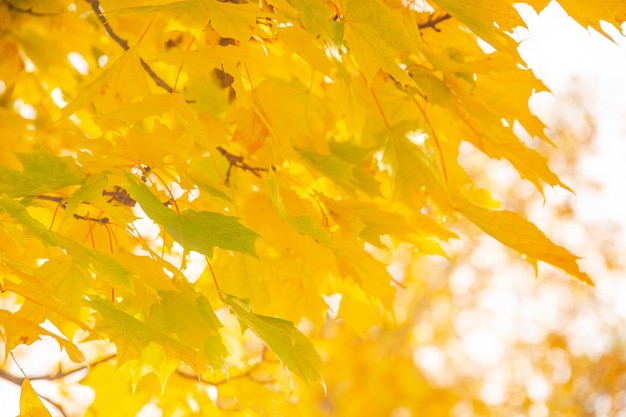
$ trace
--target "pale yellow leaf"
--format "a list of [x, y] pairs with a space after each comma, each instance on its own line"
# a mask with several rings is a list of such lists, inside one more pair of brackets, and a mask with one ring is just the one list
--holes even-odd
[[52, 416], [34, 390], [28, 378], [25, 378], [22, 384], [20, 399], [20, 417], [52, 417]]

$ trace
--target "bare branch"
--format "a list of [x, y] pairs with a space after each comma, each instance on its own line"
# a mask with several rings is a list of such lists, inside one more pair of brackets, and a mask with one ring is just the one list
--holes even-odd
[[26, 14], [37, 17], [42, 17], [59, 15], [60, 11], [54, 12], [55, 13], [49, 12], [40, 12], [34, 11], [32, 6], [28, 8], [22, 8], [17, 6], [13, 4], [7, 0], [3, 0], [3, 3], [5, 3], [10, 11], [13, 11]]
[[236, 167], [249, 172], [253, 173], [255, 176], [260, 177], [259, 172], [267, 171], [267, 168], [255, 167], [249, 165], [244, 161], [243, 157], [232, 154], [222, 147], [218, 145], [217, 150], [226, 158], [230, 165], [226, 174], [225, 184], [228, 184], [232, 167]]
[[67, 417], [67, 415], [64, 409], [61, 404], [57, 403], [57, 402], [52, 400], [48, 397], [41, 394], [37, 393], [38, 397], [52, 405], [59, 412], [60, 412], [63, 417]]
[[50, 201], [52, 201], [58, 203], [62, 203], [67, 198], [58, 196], [53, 196], [42, 194], [38, 195], [33, 196], [33, 198], [41, 200]]
[[112, 197], [107, 202], [115, 201], [118, 203], [125, 205], [129, 207], [134, 207], [136, 204], [136, 200], [132, 199], [126, 190], [121, 187], [116, 185], [113, 191], [102, 190], [102, 195]]
[[[59, 370], [53, 374], [49, 374], [36, 376], [32, 376], [28, 378], [31, 381], [41, 380], [54, 381], [60, 380], [79, 372], [85, 370], [95, 367], [116, 357], [116, 354], [110, 354], [92, 362], [68, 371], [63, 371]], [[17, 385], [21, 386], [25, 378], [16, 376], [0, 368], [0, 378]]]
[[[43, 194], [33, 196], [33, 198], [41, 200], [50, 201], [56, 202], [58, 204], [57, 209], [60, 208], [64, 210], [67, 208], [67, 197], [52, 196]], [[88, 215], [84, 216], [74, 213], [73, 218], [77, 220], [89, 221], [102, 224], [109, 224], [110, 219], [106, 217], [98, 218], [93, 218]], [[84, 201], [81, 201], [81, 204], [92, 205], [92, 203]], [[113, 198], [107, 202], [111, 203], [112, 200], [117, 200], [114, 195]], [[102, 195], [108, 195], [105, 190]], [[55, 217], [57, 211], [55, 209]]]
[[129, 49], [128, 42], [125, 40], [120, 38], [113, 30], [106, 19], [106, 18], [98, 0], [85, 0], [90, 4], [96, 15], [102, 24], [106, 31], [108, 35], [126, 51]]
[[[129, 49], [128, 41], [121, 38], [116, 34], [108, 22], [98, 0], [84, 0], [90, 4], [99, 20], [102, 24], [110, 38], [112, 39], [126, 51]], [[148, 75], [154, 80], [157, 85], [165, 90], [169, 93], [173, 93], [174, 89], [167, 84], [164, 80], [160, 78], [144, 60], [140, 58], [141, 65]]]
[[169, 93], [173, 93], [174, 89], [171, 87], [156, 74], [152, 69], [143, 59], [144, 58], [140, 58], [140, 62], [145, 71], [147, 72], [150, 77], [154, 80], [157, 85], [165, 90]]
[[[0, 378], [17, 386], [21, 387], [24, 381], [25, 377], [17, 377], [1, 369], [0, 370]], [[63, 417], [68, 417], [62, 405], [46, 396], [38, 393], [36, 394], [39, 398], [53, 406]]]
[[21, 386], [22, 383], [24, 379], [23, 377], [18, 377], [2, 369], [0, 369], [0, 378], [4, 380], [19, 386]]
[[418, 27], [420, 30], [428, 28], [431, 28], [437, 32], [439, 32], [442, 30], [440, 28], [436, 27], [436, 25], [442, 22], [451, 18], [453, 17], [449, 14], [447, 13], [443, 15], [436, 18], [435, 17], [434, 19], [432, 14], [429, 16], [428, 21], [424, 23], [418, 24]]
[[[46, 375], [36, 376], [28, 378], [31, 381], [41, 380], [54, 381], [62, 380], [63, 379], [78, 372], [92, 368], [100, 364], [109, 361], [117, 355], [115, 353], [110, 355], [106, 356], [78, 368], [64, 372], [60, 370], [51, 375]], [[21, 387], [26, 377], [18, 377], [0, 368], [0, 379], [2, 379], [13, 384]], [[64, 417], [68, 416], [67, 415], [62, 405], [46, 396], [36, 393], [40, 398], [51, 405]]]
[[110, 220], [106, 217], [98, 218], [94, 218], [87, 216], [83, 216], [75, 213], [74, 212], [73, 217], [78, 220], [90, 221], [96, 223], [104, 224], [108, 224]]
[[255, 382], [266, 383], [262, 381], [256, 380], [253, 376], [254, 372], [261, 367], [265, 360], [264, 358], [267, 347], [264, 347], [259, 361], [255, 363], [241, 373], [223, 378], [214, 380], [208, 380], [203, 378], [199, 375], [195, 374], [191, 374], [183, 371], [179, 368], [176, 370], [176, 374], [186, 379], [191, 379], [197, 382], [212, 385], [222, 385], [227, 383], [232, 380], [237, 379], [244, 378], [248, 378]]

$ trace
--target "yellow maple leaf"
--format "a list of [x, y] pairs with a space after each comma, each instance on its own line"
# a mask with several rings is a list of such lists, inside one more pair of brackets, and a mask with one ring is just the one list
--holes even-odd
[[25, 378], [22, 384], [20, 399], [20, 417], [53, 417], [50, 413], [34, 390], [28, 378]]
[[581, 271], [577, 263], [577, 257], [566, 249], [553, 243], [535, 225], [513, 212], [504, 210], [490, 210], [477, 206], [458, 196], [456, 200], [456, 208], [466, 217], [487, 233], [504, 244], [536, 259], [541, 260], [559, 268], [576, 278], [591, 286], [595, 285], [591, 279], [586, 273]]

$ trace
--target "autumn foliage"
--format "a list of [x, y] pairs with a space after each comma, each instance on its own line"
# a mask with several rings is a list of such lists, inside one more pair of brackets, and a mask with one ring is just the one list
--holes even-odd
[[[463, 237], [452, 231], [462, 217], [535, 264], [543, 261], [592, 286], [592, 279], [578, 268], [577, 256], [553, 242], [533, 224], [479, 187], [458, 160], [463, 143], [492, 158], [505, 160], [542, 195], [546, 186], [568, 188], [548, 166], [546, 158], [515, 135], [514, 126], [545, 142], [544, 125], [527, 107], [530, 95], [545, 88], [525, 66], [510, 32], [524, 24], [511, 2], [502, 1], [298, 0], [225, 1], [187, 0], [175, 2], [99, 0], [1, 0], [0, 7], [0, 284], [2, 291], [0, 320], [6, 365], [16, 349], [51, 337], [64, 352], [56, 379], [61, 384], [78, 369], [86, 372], [79, 384], [93, 388], [94, 398], [75, 414], [133, 416], [150, 404], [166, 415], [286, 415], [316, 416], [389, 415], [400, 398], [411, 399], [406, 409], [426, 415], [446, 415], [457, 399], [451, 391], [429, 387], [413, 364], [406, 335], [395, 334], [384, 343], [366, 336], [396, 326], [395, 301], [413, 277], [393, 277], [387, 270], [397, 247], [409, 248], [413, 256], [446, 255], [441, 243]], [[416, 384], [392, 387], [399, 397], [346, 401], [346, 393], [357, 394], [344, 378], [368, 373], [356, 358], [393, 358], [394, 367], [365, 380], [393, 386], [395, 370], [406, 371]], [[623, 7], [582, 9], [581, 2], [559, 2], [584, 25], [598, 27], [601, 18], [618, 26], [626, 17]], [[21, 415], [47, 415], [26, 374], [1, 374], [23, 381]], [[69, 413], [61, 401], [51, 414]], [[346, 350], [354, 353], [355, 361], [344, 361]]]

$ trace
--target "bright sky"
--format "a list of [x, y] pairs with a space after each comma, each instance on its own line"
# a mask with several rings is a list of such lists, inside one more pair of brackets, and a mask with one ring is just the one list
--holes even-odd
[[[584, 106], [596, 122], [595, 152], [584, 156], [581, 162], [580, 176], [594, 180], [603, 186], [600, 191], [589, 188], [576, 189], [574, 204], [578, 217], [581, 221], [599, 224], [611, 222], [619, 226], [619, 232], [615, 234], [613, 244], [617, 251], [626, 247], [626, 189], [624, 185], [626, 178], [626, 78], [626, 38], [610, 25], [604, 23], [603, 28], [616, 42], [611, 41], [599, 33], [582, 29], [557, 5], [552, 3], [538, 17], [531, 7], [524, 6], [520, 10], [529, 27], [529, 33], [521, 36], [525, 40], [521, 43], [520, 52], [532, 69], [556, 95], [565, 94], [572, 90], [572, 82], [574, 78], [585, 99]], [[596, 277], [600, 300], [607, 303], [615, 314], [622, 319], [626, 320], [626, 281], [623, 270], [609, 277]], [[531, 102], [538, 112], [553, 111], [554, 101], [547, 95]], [[580, 264], [592, 274], [593, 259], [583, 259]], [[583, 244], [590, 247], [597, 243], [586, 240]]]
[[[586, 107], [593, 115], [598, 123], [597, 130], [598, 153], [585, 158], [581, 175], [595, 179], [605, 185], [602, 194], [589, 190], [577, 190], [577, 208], [584, 219], [594, 221], [611, 219], [626, 228], [626, 144], [626, 37], [617, 38], [619, 34], [616, 30], [607, 26], [606, 31], [616, 37], [617, 44], [611, 42], [598, 33], [586, 31], [573, 22], [558, 5], [551, 4], [538, 17], [531, 7], [520, 5], [519, 9], [530, 30], [519, 32], [519, 37], [523, 40], [520, 47], [521, 54], [532, 69], [556, 95], [568, 93], [571, 89], [573, 77], [577, 77], [579, 86], [586, 92], [587, 103]], [[19, 412], [19, 390], [15, 386], [0, 380], [0, 416], [15, 417]], [[610, 283], [598, 283], [603, 296], [616, 307], [626, 299], [626, 284], [620, 284], [618, 279]], [[554, 99], [545, 95], [532, 101], [534, 109], [538, 112], [553, 111]], [[479, 344], [477, 352], [484, 351], [484, 342], [490, 339], [479, 334], [469, 342]], [[620, 247], [626, 247], [626, 235], [622, 231], [622, 241]], [[619, 311], [626, 319], [626, 307]], [[432, 356], [433, 352], [423, 353]], [[499, 346], [496, 342], [490, 346]], [[430, 357], [427, 363], [433, 363]]]
[[[538, 16], [530, 6], [520, 5], [518, 9], [527, 23], [529, 30], [520, 30], [515, 33], [521, 42], [520, 53], [529, 66], [554, 94], [537, 94], [531, 101], [532, 110], [547, 122], [553, 116], [573, 127], [583, 129], [586, 124], [579, 119], [588, 111], [595, 124], [593, 151], [580, 149], [588, 154], [581, 155], [580, 167], [571, 174], [570, 180], [584, 184], [590, 180], [599, 184], [599, 188], [576, 184], [573, 205], [579, 224], [570, 225], [570, 230], [555, 230], [555, 224], [542, 225], [541, 221], [550, 207], [566, 193], [562, 190], [546, 191], [547, 207], [539, 205], [530, 215], [552, 237], [583, 257], [579, 264], [596, 280], [597, 290], [589, 288], [584, 301], [573, 315], [566, 305], [572, 303], [572, 295], [556, 282], [552, 285], [518, 276], [508, 267], [506, 274], [500, 274], [482, 293], [476, 306], [462, 313], [455, 322], [462, 337], [462, 348], [467, 357], [484, 368], [480, 370], [483, 380], [480, 396], [484, 403], [498, 405], [506, 401], [507, 374], [499, 360], [506, 360], [507, 340], [524, 339], [536, 334], [542, 339], [546, 329], [565, 330], [572, 354], [598, 357], [609, 346], [611, 329], [619, 329], [626, 321], [626, 283], [624, 270], [608, 270], [601, 256], [603, 241], [589, 236], [582, 224], [604, 226], [610, 223], [618, 227], [618, 232], [610, 235], [609, 245], [619, 254], [626, 246], [626, 194], [624, 184], [626, 177], [626, 62], [626, 38], [610, 25], [604, 26], [606, 32], [614, 37], [615, 43], [595, 31], [588, 31], [576, 24], [556, 3], [552, 3]], [[543, 402], [550, 393], [550, 384], [538, 374], [527, 378], [527, 394], [540, 406], [533, 415], [547, 417], [550, 412]], [[428, 365], [439, 364], [434, 374], [445, 373], [440, 349], [432, 346], [415, 360], [428, 372]], [[488, 243], [479, 247], [471, 261], [477, 266], [486, 259], [492, 261], [497, 249]], [[472, 273], [466, 268], [462, 273], [454, 274], [450, 281], [452, 288], [457, 281], [471, 279]], [[469, 316], [467, 328], [463, 328], [463, 315]], [[485, 311], [492, 313], [478, 325]], [[566, 101], [568, 97], [583, 99]], [[458, 415], [472, 415], [465, 411]]]
[[[572, 79], [576, 78], [588, 101], [585, 106], [598, 122], [597, 140], [599, 154], [585, 159], [581, 175], [595, 179], [602, 183], [606, 189], [601, 201], [594, 200], [583, 195], [578, 197], [581, 213], [589, 220], [615, 219], [626, 227], [626, 195], [623, 184], [626, 177], [626, 104], [626, 37], [620, 35], [616, 29], [608, 24], [604, 25], [605, 31], [615, 38], [616, 44], [594, 30], [587, 31], [578, 26], [558, 5], [551, 3], [541, 14], [540, 19], [531, 7], [525, 5], [519, 9], [528, 25], [529, 32], [520, 36], [523, 40], [520, 47], [521, 54], [535, 73], [555, 94], [566, 93], [571, 89]], [[550, 99], [533, 101], [537, 111], [544, 110], [551, 105]]]

